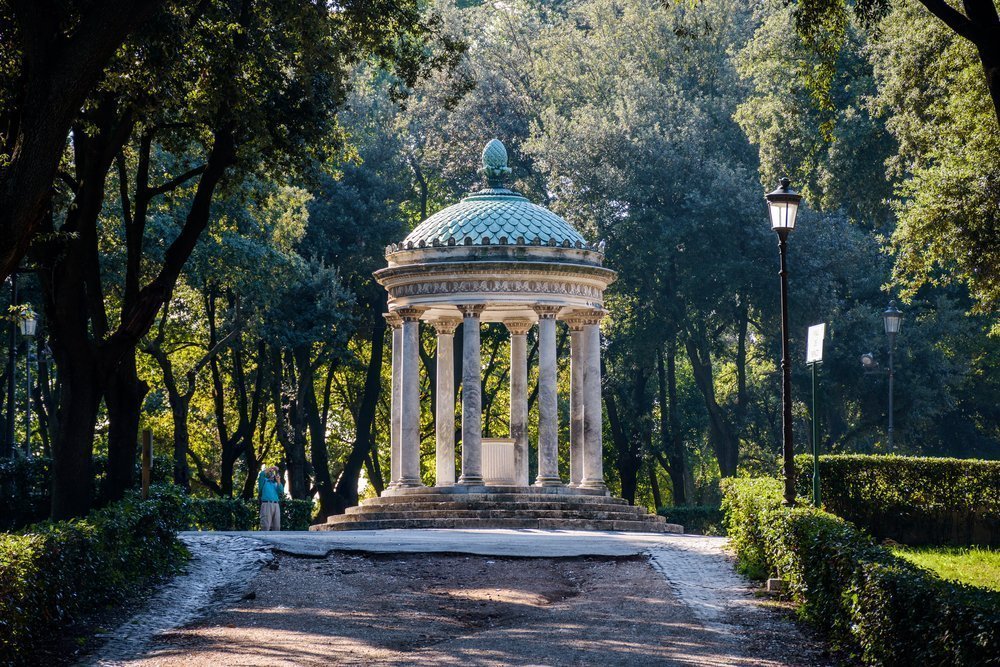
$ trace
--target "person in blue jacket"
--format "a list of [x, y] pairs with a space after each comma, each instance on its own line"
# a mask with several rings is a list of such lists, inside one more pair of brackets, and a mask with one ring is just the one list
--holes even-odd
[[278, 468], [271, 465], [260, 472], [258, 478], [258, 491], [260, 502], [260, 530], [265, 531], [273, 530], [280, 531], [280, 500], [284, 494], [284, 489], [281, 483]]

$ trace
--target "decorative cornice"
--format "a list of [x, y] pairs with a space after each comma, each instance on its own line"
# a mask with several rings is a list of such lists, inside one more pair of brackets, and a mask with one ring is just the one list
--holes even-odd
[[462, 320], [458, 318], [444, 318], [440, 319], [434, 320], [431, 323], [434, 327], [438, 335], [453, 335], [458, 326], [462, 323]]
[[504, 320], [504, 324], [511, 335], [525, 335], [530, 330], [533, 325], [532, 321], [525, 319], [512, 319], [510, 320]]
[[617, 274], [611, 269], [566, 261], [557, 262], [535, 261], [462, 261], [432, 262], [396, 265], [377, 270], [374, 275], [381, 285], [409, 278], [440, 279], [453, 279], [474, 278], [484, 276], [531, 276], [540, 279], [579, 279], [595, 281], [607, 285], [614, 281]]

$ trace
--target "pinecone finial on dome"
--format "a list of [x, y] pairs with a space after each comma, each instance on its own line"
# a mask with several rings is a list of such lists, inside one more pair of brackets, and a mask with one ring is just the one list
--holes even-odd
[[510, 175], [511, 170], [508, 166], [508, 155], [505, 146], [498, 139], [494, 138], [485, 147], [482, 154], [482, 171], [486, 176], [489, 186], [493, 188], [502, 188], [505, 184], [505, 178]]

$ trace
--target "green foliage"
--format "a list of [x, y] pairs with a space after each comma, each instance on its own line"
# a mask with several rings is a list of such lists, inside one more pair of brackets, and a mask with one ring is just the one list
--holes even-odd
[[171, 572], [186, 558], [186, 551], [175, 535], [184, 525], [187, 512], [185, 495], [174, 487], [158, 486], [152, 488], [149, 500], [142, 500], [134, 493], [123, 500], [93, 512], [84, 519], [36, 524], [18, 533], [0, 535], [0, 661], [4, 664], [34, 664], [34, 651], [52, 640], [54, 633], [83, 615], [124, 599], [152, 580]]
[[[246, 531], [258, 529], [260, 524], [259, 502], [232, 498], [199, 498], [189, 500], [191, 509], [190, 518], [190, 527], [200, 530]], [[287, 499], [281, 500], [281, 530], [307, 530], [312, 522], [314, 504], [312, 500]]]
[[[1000, 545], [1000, 461], [889, 456], [839, 455], [820, 457], [821, 496], [825, 509], [864, 528], [879, 538], [888, 538], [908, 544], [969, 544]], [[798, 490], [803, 496], [811, 493], [812, 457], [803, 455], [796, 457]]]
[[693, 505], [691, 506], [683, 506], [661, 507], [656, 512], [666, 518], [667, 522], [682, 525], [685, 533], [708, 535], [725, 535], [724, 516], [721, 507], [710, 505]]
[[791, 597], [799, 604], [803, 617], [819, 626], [838, 644], [856, 653], [864, 664], [975, 665], [994, 664], [1000, 652], [1000, 595], [990, 591], [948, 583], [876, 546], [870, 537], [845, 520], [812, 507], [782, 507], [780, 481], [772, 479], [731, 479], [723, 481], [723, 510], [741, 571], [761, 579], [775, 574], [787, 582]]
[[[16, 530], [30, 523], [43, 520], [49, 513], [51, 486], [51, 459], [45, 457], [17, 458], [0, 460], [0, 497], [4, 502], [5, 511], [0, 516], [0, 530]], [[92, 495], [100, 505], [106, 502], [105, 486], [107, 461], [105, 456], [95, 456], [93, 462], [93, 469], [98, 472], [93, 481]], [[172, 462], [166, 457], [156, 456], [153, 461], [152, 484], [170, 483]], [[135, 477], [138, 481], [141, 476], [140, 463], [136, 468]]]

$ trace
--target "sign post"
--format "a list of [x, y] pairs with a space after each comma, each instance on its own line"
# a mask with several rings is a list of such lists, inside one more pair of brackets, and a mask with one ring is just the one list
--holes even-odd
[[822, 363], [826, 323], [809, 326], [808, 333], [807, 353], [806, 364], [811, 368], [812, 391], [812, 404], [810, 413], [811, 419], [813, 466], [813, 506], [820, 507], [820, 481], [818, 444], [819, 438], [817, 403], [817, 366]]

